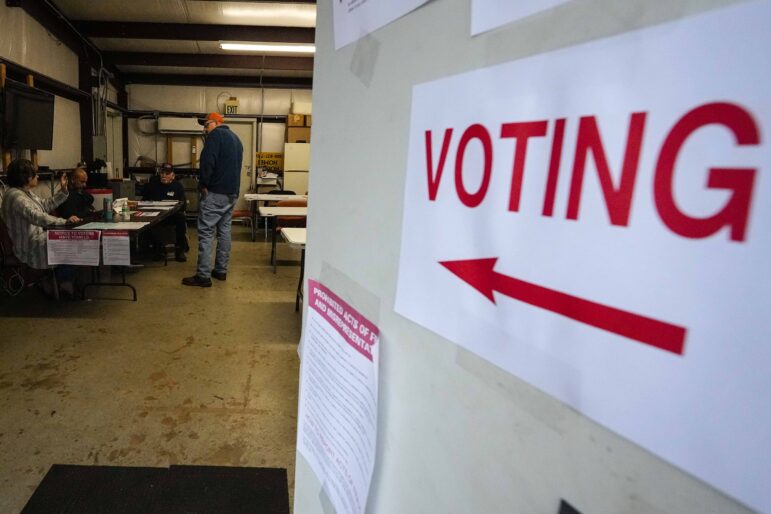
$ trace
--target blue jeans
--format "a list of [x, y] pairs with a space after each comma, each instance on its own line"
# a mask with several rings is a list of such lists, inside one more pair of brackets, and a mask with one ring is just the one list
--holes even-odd
[[204, 278], [210, 278], [212, 269], [211, 264], [212, 245], [215, 233], [217, 234], [217, 246], [214, 269], [217, 273], [227, 273], [229, 255], [231, 247], [231, 225], [232, 215], [238, 195], [230, 195], [208, 192], [199, 204], [198, 227], [198, 240], [199, 248], [197, 266], [197, 276]]

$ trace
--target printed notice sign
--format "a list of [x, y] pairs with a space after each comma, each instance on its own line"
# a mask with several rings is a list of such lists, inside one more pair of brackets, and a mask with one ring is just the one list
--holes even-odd
[[504, 25], [567, 2], [569, 0], [472, 0], [471, 15], [471, 34], [476, 35], [500, 27]]
[[102, 244], [103, 262], [105, 265], [130, 266], [130, 240], [128, 231], [104, 231], [102, 234]]
[[334, 0], [333, 5], [333, 14], [335, 49], [339, 49], [386, 25], [427, 2], [429, 0]]
[[377, 421], [379, 345], [379, 331], [377, 327], [318, 281], [308, 280], [309, 304], [303, 340], [297, 448], [309, 463], [322, 484], [338, 514], [364, 514], [374, 465]]
[[47, 257], [49, 265], [59, 265], [63, 264], [87, 266], [99, 266], [100, 232], [83, 230], [48, 230], [47, 235]]
[[771, 1], [742, 3], [653, 27], [427, 83], [413, 88], [396, 311], [518, 376], [620, 434], [759, 511], [771, 513], [771, 411], [768, 407], [771, 323], [771, 141], [770, 67], [764, 65], [771, 42]]

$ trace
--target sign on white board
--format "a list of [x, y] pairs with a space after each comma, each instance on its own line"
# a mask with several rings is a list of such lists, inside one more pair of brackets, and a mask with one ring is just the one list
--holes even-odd
[[318, 281], [308, 280], [309, 293], [306, 326], [303, 333], [297, 449], [306, 459], [323, 486], [337, 514], [364, 514], [374, 465], [376, 447], [379, 350], [379, 328]]
[[620, 434], [760, 511], [771, 511], [771, 412], [768, 408], [771, 319], [771, 179], [769, 67], [764, 65], [771, 42], [771, 3], [749, 2], [666, 24], [419, 85], [413, 91], [396, 311], [531, 383]]
[[502, 26], [517, 20], [554, 7], [567, 2], [569, 0], [472, 0], [471, 11], [471, 34], [476, 35]]
[[100, 232], [93, 230], [50, 230], [46, 232], [47, 240], [47, 260], [49, 265], [70, 265], [93, 266], [99, 266]]
[[427, 2], [429, 0], [333, 0], [333, 16], [335, 47], [336, 50], [345, 46], [388, 24]]

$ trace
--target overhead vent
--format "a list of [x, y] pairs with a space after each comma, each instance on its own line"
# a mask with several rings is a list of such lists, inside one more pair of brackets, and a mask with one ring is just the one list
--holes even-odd
[[158, 117], [158, 131], [162, 134], [180, 134], [184, 135], [201, 134], [203, 129], [196, 118], [164, 117]]

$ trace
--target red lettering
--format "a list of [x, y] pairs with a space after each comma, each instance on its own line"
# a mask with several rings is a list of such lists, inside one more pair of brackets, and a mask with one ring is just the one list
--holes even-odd
[[578, 217], [586, 158], [589, 151], [593, 155], [611, 224], [615, 225], [626, 226], [628, 222], [642, 142], [646, 113], [640, 112], [631, 114], [627, 141], [618, 189], [614, 187], [610, 169], [608, 165], [595, 117], [589, 116], [580, 119], [576, 146], [576, 150], [567, 211], [567, 219], [577, 219]]
[[[476, 207], [482, 202], [486, 194], [490, 180], [492, 168], [492, 158], [493, 158], [491, 137], [487, 129], [483, 126], [479, 124], [473, 124], [466, 129], [461, 138], [456, 155], [455, 168], [455, 183], [458, 196], [462, 203], [468, 207]], [[482, 145], [484, 156], [484, 162], [482, 182], [477, 192], [472, 194], [467, 191], [463, 183], [463, 159], [468, 143], [473, 139], [478, 139]]]
[[654, 184], [654, 196], [657, 209], [662, 220], [673, 232], [688, 238], [705, 238], [715, 233], [725, 226], [730, 228], [730, 240], [741, 241], [745, 239], [756, 168], [710, 168], [706, 188], [715, 189], [726, 189], [733, 192], [722, 210], [711, 216], [704, 218], [696, 218], [683, 213], [677, 206], [674, 198], [673, 181], [676, 162], [680, 150], [688, 138], [697, 130], [707, 125], [716, 124], [725, 126], [733, 133], [737, 146], [756, 145], [760, 143], [759, 130], [750, 113], [738, 105], [727, 103], [712, 103], [697, 107], [684, 115], [675, 125], [666, 137], [657, 160]]
[[516, 138], [516, 143], [514, 153], [511, 188], [509, 203], [509, 211], [519, 211], [519, 206], [528, 140], [531, 137], [542, 137], [546, 135], [548, 121], [537, 121], [535, 122], [508, 123], [501, 125], [501, 138]]
[[555, 129], [552, 144], [547, 181], [542, 214], [545, 216], [551, 217], [553, 213], [555, 199], [562, 153], [565, 124], [566, 120], [564, 118], [556, 119]]
[[446, 159], [453, 130], [451, 127], [445, 130], [440, 157], [436, 173], [433, 170], [432, 143], [432, 137], [430, 129], [425, 132], [425, 140], [427, 164], [427, 172], [429, 199], [431, 201], [435, 201], [437, 194]]

